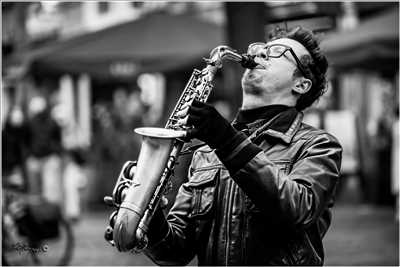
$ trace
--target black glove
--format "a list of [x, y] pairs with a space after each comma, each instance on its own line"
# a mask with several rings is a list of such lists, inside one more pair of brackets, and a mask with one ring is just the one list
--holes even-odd
[[196, 138], [206, 143], [212, 148], [218, 149], [224, 146], [228, 142], [234, 138], [238, 131], [232, 127], [232, 126], [225, 118], [221, 116], [219, 112], [212, 106], [194, 99], [192, 104], [189, 108], [187, 113], [188, 115], [187, 126], [194, 126], [187, 131], [187, 138]]
[[[187, 138], [196, 138], [206, 143], [212, 148], [216, 149], [215, 153], [229, 171], [234, 173], [245, 165], [249, 160], [262, 151], [263, 150], [248, 140], [246, 134], [237, 130], [224, 118], [220, 114], [213, 106], [194, 100], [192, 104], [189, 108], [184, 108], [179, 117], [187, 117], [181, 122], [187, 126], [192, 126], [194, 127], [187, 130]], [[187, 119], [186, 124], [184, 121]]]

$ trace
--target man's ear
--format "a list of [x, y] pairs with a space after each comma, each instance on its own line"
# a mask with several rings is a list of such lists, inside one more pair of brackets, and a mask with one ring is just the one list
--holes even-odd
[[312, 81], [309, 79], [303, 77], [299, 77], [301, 78], [296, 79], [294, 86], [293, 86], [292, 90], [300, 94], [304, 94], [308, 92], [311, 89], [312, 85]]

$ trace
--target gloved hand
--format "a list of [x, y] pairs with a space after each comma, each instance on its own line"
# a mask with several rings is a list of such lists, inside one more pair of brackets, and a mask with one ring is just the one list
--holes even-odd
[[218, 149], [221, 148], [228, 142], [236, 135], [238, 131], [232, 127], [232, 125], [212, 106], [208, 104], [201, 102], [197, 100], [193, 100], [192, 104], [182, 113], [182, 117], [188, 116], [186, 123], [187, 126], [192, 126], [194, 127], [187, 130], [187, 138], [196, 138], [204, 142], [212, 148]]

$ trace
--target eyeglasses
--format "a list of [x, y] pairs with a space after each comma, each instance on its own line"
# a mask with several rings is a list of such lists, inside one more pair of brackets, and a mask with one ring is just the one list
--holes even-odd
[[[276, 44], [268, 45], [265, 43], [257, 42], [259, 43], [253, 43], [248, 46], [247, 54], [254, 57], [259, 56], [265, 60], [267, 60], [269, 57], [274, 58], [278, 58], [285, 54], [288, 50], [291, 53], [296, 62], [298, 68], [304, 77], [308, 76], [306, 73], [304, 65], [302, 64], [297, 56], [291, 47], [281, 44]], [[260, 55], [260, 51], [265, 51], [265, 53], [261, 54]]]

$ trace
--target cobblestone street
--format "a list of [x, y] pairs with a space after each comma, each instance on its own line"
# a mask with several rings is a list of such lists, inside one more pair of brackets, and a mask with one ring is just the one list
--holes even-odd
[[[398, 238], [399, 234], [397, 225], [394, 220], [394, 213], [393, 208], [357, 204], [345, 205], [339, 203], [334, 209], [333, 220], [332, 225], [325, 238], [325, 246], [326, 256], [325, 265], [389, 265], [398, 266], [399, 262], [398, 257]], [[71, 263], [73, 265], [109, 266], [114, 265], [154, 265], [145, 255], [139, 254], [120, 253], [106, 243], [103, 237], [104, 230], [107, 223], [108, 214], [104, 212], [92, 212], [84, 215], [82, 221], [76, 225], [75, 229], [76, 241], [76, 247], [74, 253], [74, 257]]]

